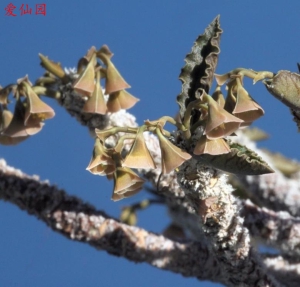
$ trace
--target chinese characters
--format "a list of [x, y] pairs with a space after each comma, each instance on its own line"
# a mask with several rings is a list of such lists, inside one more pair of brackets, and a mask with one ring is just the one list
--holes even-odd
[[[5, 16], [10, 16], [15, 17], [18, 15], [13, 11], [18, 8], [12, 3], [9, 3], [4, 9], [6, 12]], [[35, 11], [35, 15], [46, 15], [46, 4], [42, 3], [43, 4], [37, 4], [36, 3], [34, 13]], [[32, 14], [32, 8], [27, 4], [22, 4], [20, 8], [19, 7], [20, 12], [20, 16], [22, 16], [26, 14]]]

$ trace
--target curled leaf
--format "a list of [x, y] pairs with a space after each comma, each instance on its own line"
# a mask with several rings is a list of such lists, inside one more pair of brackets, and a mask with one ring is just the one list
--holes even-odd
[[207, 154], [199, 155], [193, 155], [194, 158], [204, 165], [210, 166], [214, 168], [218, 169], [235, 174], [246, 175], [259, 175], [274, 172], [268, 164], [260, 157], [253, 151], [242, 145], [235, 143], [231, 143], [229, 144], [231, 152], [226, 154], [218, 155], [211, 155]]
[[196, 99], [196, 91], [200, 88], [204, 89], [208, 93], [212, 83], [214, 73], [218, 60], [218, 54], [220, 53], [219, 44], [222, 31], [220, 27], [219, 18], [218, 15], [205, 30], [203, 34], [198, 37], [193, 46], [191, 53], [188, 54], [185, 59], [186, 64], [182, 69], [179, 78], [182, 82], [182, 90], [176, 99], [180, 107], [180, 112], [181, 118], [183, 118], [187, 105]]
[[273, 78], [263, 81], [268, 91], [275, 97], [281, 101], [287, 106], [297, 111], [300, 110], [300, 76], [299, 74], [284, 70], [280, 70], [282, 71], [277, 72]]

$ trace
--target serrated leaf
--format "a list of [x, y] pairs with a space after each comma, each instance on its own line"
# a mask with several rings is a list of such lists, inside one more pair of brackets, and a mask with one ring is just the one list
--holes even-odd
[[214, 73], [217, 63], [220, 51], [219, 47], [220, 37], [222, 31], [220, 28], [219, 17], [218, 15], [205, 30], [203, 34], [198, 37], [193, 46], [191, 53], [187, 54], [185, 60], [186, 64], [182, 69], [179, 78], [182, 82], [182, 92], [178, 95], [177, 100], [180, 107], [180, 114], [182, 118], [188, 103], [196, 99], [196, 91], [200, 88], [204, 89], [208, 94], [212, 82]]
[[274, 172], [270, 166], [260, 157], [253, 151], [244, 146], [237, 143], [228, 143], [231, 149], [230, 153], [218, 155], [213, 155], [205, 154], [198, 156], [193, 155], [194, 158], [205, 165], [231, 173], [235, 174], [244, 175], [258, 175], [270, 173]]

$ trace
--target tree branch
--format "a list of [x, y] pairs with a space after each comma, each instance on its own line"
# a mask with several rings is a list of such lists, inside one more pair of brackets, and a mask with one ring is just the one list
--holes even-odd
[[279, 255], [265, 255], [264, 258], [264, 262], [271, 274], [272, 274], [281, 282], [287, 286], [292, 287], [297, 287], [299, 286], [300, 276], [300, 266], [299, 262], [293, 262], [293, 261], [283, 257]]
[[275, 212], [266, 208], [260, 208], [256, 206], [249, 200], [246, 200], [243, 205], [242, 213], [245, 217], [245, 225], [249, 230], [252, 235], [260, 238], [264, 240], [267, 244], [272, 246], [281, 250], [287, 255], [292, 256], [295, 258], [299, 258], [300, 252], [300, 220], [293, 217], [287, 212], [283, 211]]
[[129, 226], [107, 216], [104, 212], [96, 210], [92, 205], [83, 202], [78, 198], [68, 195], [62, 190], [45, 182], [41, 182], [36, 175], [32, 177], [25, 174], [21, 171], [6, 165], [5, 160], [0, 160], [0, 199], [4, 200], [16, 205], [23, 210], [43, 221], [55, 231], [60, 233], [69, 239], [78, 241], [89, 244], [97, 249], [104, 250], [113, 255], [120, 256], [135, 262], [146, 262], [155, 267], [181, 274], [188, 277], [195, 277], [203, 280], [222, 281], [217, 275], [220, 271], [221, 266], [209, 251], [206, 245], [199, 242], [193, 242], [179, 243], [137, 227]]

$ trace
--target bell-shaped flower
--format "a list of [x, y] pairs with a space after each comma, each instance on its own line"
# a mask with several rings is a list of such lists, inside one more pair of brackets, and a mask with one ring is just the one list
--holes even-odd
[[105, 175], [112, 174], [116, 170], [114, 161], [111, 156], [105, 149], [103, 145], [101, 143], [99, 138], [96, 138], [94, 147], [92, 157], [88, 166], [86, 169], [87, 170], [94, 174], [99, 175]]
[[130, 88], [130, 86], [123, 78], [119, 72], [111, 61], [109, 56], [105, 53], [99, 53], [97, 54], [107, 67], [106, 70], [106, 77], [105, 94], [109, 94], [113, 93], [117, 91], [123, 90], [127, 88]]
[[28, 138], [30, 136], [12, 137], [8, 136], [4, 134], [1, 133], [6, 130], [6, 129], [12, 121], [13, 115], [9, 110], [5, 109], [1, 110], [0, 111], [0, 144], [5, 145], [14, 145], [19, 143], [24, 140]]
[[129, 192], [136, 192], [140, 191], [144, 182], [144, 180], [142, 179], [135, 173], [129, 168], [125, 167], [117, 167], [115, 172], [114, 175], [114, 189], [113, 193], [116, 194], [125, 194]]
[[114, 164], [99, 163], [99, 164], [93, 167], [91, 167], [85, 168], [88, 170], [93, 174], [95, 175], [104, 176], [112, 175], [115, 172], [116, 168]]
[[95, 88], [95, 74], [96, 56], [95, 52], [94, 52], [88, 64], [84, 70], [81, 73], [78, 78], [74, 83], [73, 85], [73, 89], [78, 93], [84, 96], [91, 96], [91, 95]]
[[[77, 66], [77, 72], [78, 74], [82, 74], [82, 73], [86, 68], [88, 64], [92, 59], [93, 55], [96, 53], [96, 49], [93, 45], [88, 51], [86, 55], [79, 59]], [[96, 62], [95, 60], [95, 64], [96, 66]]]
[[206, 136], [202, 136], [195, 146], [193, 153], [196, 155], [207, 154], [214, 155], [225, 154], [230, 152], [231, 151], [229, 146], [224, 139], [220, 138], [212, 140], [208, 139]]
[[163, 174], [167, 174], [171, 172], [173, 170], [181, 165], [182, 163], [191, 158], [191, 155], [181, 149], [173, 144], [168, 140], [165, 137], [162, 133], [161, 128], [159, 125], [156, 129], [156, 133], [158, 137], [161, 150], [161, 166], [162, 172]]
[[114, 191], [111, 199], [114, 201], [117, 201], [122, 199], [130, 197], [136, 194], [140, 191], [142, 190], [144, 182], [140, 183], [137, 183], [130, 188], [133, 190], [127, 190], [126, 192], [122, 193], [114, 193]]
[[24, 104], [20, 101], [22, 100], [17, 100], [15, 107], [13, 118], [8, 126], [2, 133], [4, 135], [11, 137], [24, 137], [38, 133], [42, 128], [44, 124], [40, 120], [34, 121], [28, 121], [26, 125], [25, 124], [25, 109]]
[[110, 60], [114, 54], [112, 53], [107, 45], [103, 45], [97, 52], [97, 56], [100, 56], [101, 58], [101, 54], [105, 54]]
[[64, 70], [61, 66], [60, 63], [56, 63], [48, 58], [41, 54], [39, 54], [39, 57], [41, 61], [41, 66], [54, 75], [61, 79], [65, 77], [66, 75], [65, 71]]
[[122, 162], [122, 166], [133, 168], [138, 168], [153, 169], [157, 168], [146, 145], [143, 134], [144, 129], [143, 128], [139, 128], [134, 142], [130, 150], [123, 163]]
[[227, 74], [218, 75], [220, 74], [214, 74], [215, 78], [217, 82], [218, 86], [222, 86], [225, 82], [229, 80], [231, 75], [230, 73], [225, 73]]
[[105, 115], [107, 111], [106, 103], [104, 97], [101, 86], [100, 85], [100, 71], [96, 71], [96, 81], [95, 88], [91, 96], [87, 100], [84, 105], [82, 111], [86, 113], [100, 114]]
[[264, 110], [255, 102], [242, 85], [240, 77], [235, 79], [237, 85], [236, 90], [236, 104], [232, 112], [235, 116], [243, 120], [245, 122], [240, 125], [243, 126], [247, 126], [260, 117], [264, 115]]
[[25, 114], [24, 123], [27, 126], [38, 124], [38, 122], [42, 122], [46, 119], [54, 118], [55, 114], [54, 110], [40, 99], [39, 97], [33, 90], [29, 83], [25, 80], [19, 84], [24, 86], [25, 90], [25, 95], [27, 99], [26, 104], [26, 110]]
[[240, 119], [232, 115], [225, 110], [221, 107], [220, 107], [216, 101], [205, 93], [202, 97], [208, 104], [208, 114], [204, 133], [208, 139], [214, 139], [221, 138], [227, 136], [231, 134], [238, 129], [243, 120]]
[[107, 102], [107, 108], [108, 112], [112, 112], [113, 113], [117, 112], [122, 109], [128, 109], [135, 105], [135, 104], [140, 100], [133, 96], [129, 93], [124, 90], [122, 90], [113, 93], [109, 95], [109, 98]]

